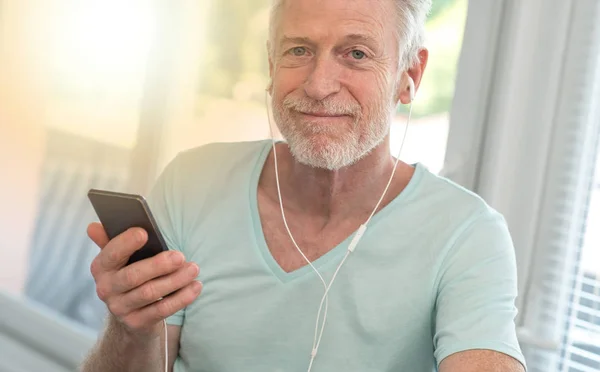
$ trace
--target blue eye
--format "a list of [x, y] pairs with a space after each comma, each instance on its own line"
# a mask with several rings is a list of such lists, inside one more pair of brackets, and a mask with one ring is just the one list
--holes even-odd
[[306, 54], [306, 49], [303, 47], [296, 47], [291, 50], [291, 51], [294, 56], [302, 56]]
[[363, 52], [359, 50], [353, 50], [351, 53], [352, 57], [357, 60], [360, 60], [365, 58], [366, 56], [367, 55]]

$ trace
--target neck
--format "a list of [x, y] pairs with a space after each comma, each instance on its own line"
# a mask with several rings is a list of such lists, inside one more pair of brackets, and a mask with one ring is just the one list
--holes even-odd
[[[387, 184], [392, 173], [395, 161], [389, 150], [389, 136], [361, 160], [350, 166], [334, 171], [315, 168], [297, 162], [290, 153], [287, 144], [277, 144], [277, 158], [281, 191], [285, 208], [292, 212], [306, 214], [313, 218], [317, 218], [325, 223], [339, 218], [344, 219], [350, 216], [359, 216], [368, 215], [372, 212], [380, 198]], [[413, 168], [402, 162], [398, 162], [398, 167], [391, 185], [379, 209], [388, 204], [404, 187], [412, 175]], [[271, 152], [263, 173], [264, 182], [261, 182], [271, 195], [278, 203], [274, 169], [274, 156]]]

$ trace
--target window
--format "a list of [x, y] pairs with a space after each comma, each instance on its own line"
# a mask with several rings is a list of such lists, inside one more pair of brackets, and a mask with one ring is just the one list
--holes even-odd
[[[464, 0], [433, 1], [434, 6], [427, 25], [427, 35], [426, 46], [430, 52], [430, 59], [424, 75], [418, 95], [413, 108], [413, 115], [402, 151], [401, 158], [404, 162], [413, 163], [420, 162], [427, 166], [432, 172], [439, 173], [444, 163], [449, 126], [449, 113], [454, 93], [458, 59], [461, 49], [464, 27], [466, 20], [468, 1]], [[397, 154], [406, 126], [407, 107], [402, 106], [394, 121], [391, 132], [391, 146], [393, 155]]]
[[585, 224], [585, 232], [581, 242], [581, 252], [579, 256], [578, 266], [573, 283], [570, 305], [567, 310], [569, 316], [565, 325], [566, 333], [561, 355], [562, 360], [559, 366], [559, 371], [574, 372], [580, 371], [587, 372], [600, 370], [600, 230], [596, 227], [600, 226], [600, 156], [596, 162], [597, 166], [588, 207], [587, 218]]
[[86, 236], [86, 225], [97, 219], [86, 196], [89, 188], [96, 188], [126, 191], [130, 189], [132, 162], [135, 154], [141, 117], [140, 108], [146, 76], [146, 61], [153, 38], [157, 10], [146, 1], [90, 0], [85, 1], [53, 0], [37, 4], [7, 7], [7, 19], [22, 19], [27, 26], [7, 33], [28, 39], [21, 41], [38, 58], [32, 58], [31, 70], [24, 71], [24, 75], [41, 71], [33, 83], [40, 87], [39, 94], [26, 97], [26, 105], [37, 111], [36, 124], [27, 129], [29, 138], [41, 138], [39, 142], [28, 141], [24, 143], [31, 156], [38, 153], [41, 161], [37, 185], [25, 185], [37, 191], [24, 197], [38, 198], [29, 218], [31, 226], [27, 247], [15, 247], [29, 252], [25, 272], [17, 273], [24, 278], [24, 295], [38, 303], [43, 304], [55, 314], [97, 331], [104, 321], [105, 307], [96, 297], [94, 283], [89, 273], [89, 265], [99, 250]]
[[[544, 181], [537, 184], [537, 192], [541, 197], [529, 282], [525, 292], [524, 325], [536, 339], [521, 338], [531, 372], [588, 372], [600, 370], [600, 236], [597, 229], [600, 224], [600, 102], [600, 30], [596, 22], [600, 13], [600, 3], [593, 1], [569, 3], [569, 22], [558, 22], [554, 19], [547, 24], [547, 28], [556, 28], [556, 24], [563, 24], [562, 32], [566, 32], [560, 58], [561, 74], [547, 78], [557, 84], [561, 104], [554, 109], [550, 123], [539, 125], [549, 132], [552, 138], [546, 150]], [[581, 98], [575, 100], [567, 99], [575, 94]], [[557, 50], [554, 45], [547, 50]], [[532, 206], [524, 205], [523, 210]]]

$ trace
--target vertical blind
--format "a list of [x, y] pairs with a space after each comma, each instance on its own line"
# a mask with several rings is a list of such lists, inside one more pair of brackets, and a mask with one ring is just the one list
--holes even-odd
[[596, 170], [600, 137], [600, 3], [596, 0], [572, 1], [569, 32], [560, 85], [560, 99], [557, 106], [547, 166], [538, 226], [529, 281], [524, 295], [527, 310], [524, 324], [531, 335], [549, 345], [555, 344], [555, 350], [544, 350], [534, 345], [524, 345], [527, 359], [531, 371], [587, 372], [600, 370], [600, 262], [588, 262], [585, 257], [600, 257], [589, 253], [600, 251], [599, 242], [589, 238], [592, 231], [600, 226], [589, 226], [593, 216], [599, 212], [591, 209], [600, 207], [596, 200], [600, 196], [599, 179]]
[[469, 2], [469, 13], [451, 117], [449, 138], [443, 174], [477, 193], [506, 217], [515, 245], [519, 278], [518, 316], [517, 320], [519, 340], [526, 356], [530, 372], [600, 371], [600, 304], [599, 263], [588, 253], [600, 250], [599, 244], [592, 233], [598, 228], [598, 182], [595, 178], [600, 132], [600, 0], [505, 0], [478, 0]]

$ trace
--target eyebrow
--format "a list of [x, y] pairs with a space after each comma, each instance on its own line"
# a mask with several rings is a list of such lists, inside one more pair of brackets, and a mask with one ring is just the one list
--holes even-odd
[[280, 48], [286, 44], [297, 44], [314, 45], [314, 42], [309, 39], [310, 38], [304, 37], [291, 37], [284, 35], [281, 40], [279, 44]]
[[360, 42], [371, 45], [375, 45], [377, 44], [376, 40], [372, 37], [367, 35], [361, 34], [350, 34], [344, 37], [344, 41], [359, 42]]
[[[343, 39], [343, 43], [354, 42], [358, 42], [363, 43], [375, 49], [378, 45], [377, 41], [373, 37], [363, 34], [348, 34]], [[312, 46], [316, 43], [307, 37], [292, 37], [284, 35], [280, 41], [279, 46], [282, 47], [286, 44], [302, 44]]]

